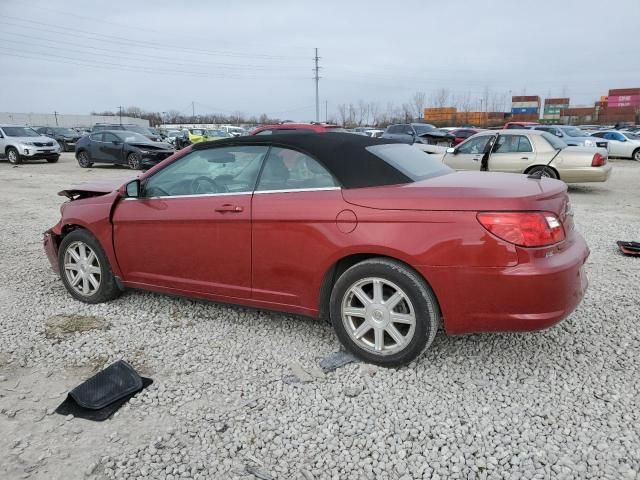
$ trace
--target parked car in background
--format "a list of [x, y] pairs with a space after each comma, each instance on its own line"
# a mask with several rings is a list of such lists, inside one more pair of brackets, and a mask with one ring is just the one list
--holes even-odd
[[522, 122], [512, 121], [514, 122], [509, 122], [505, 123], [503, 129], [523, 129], [535, 127], [535, 126], [540, 125], [538, 122]]
[[218, 130], [221, 130], [229, 134], [234, 137], [240, 136], [247, 135], [248, 132], [243, 128], [241, 127], [229, 125], [221, 125]]
[[419, 143], [431, 145], [448, 147], [453, 143], [455, 136], [447, 131], [439, 129], [430, 124], [422, 123], [407, 123], [405, 124], [396, 124], [388, 126], [381, 138], [391, 139], [410, 144]]
[[369, 129], [364, 131], [364, 133], [368, 136], [375, 138], [380, 138], [384, 134], [384, 130], [380, 129]]
[[609, 149], [609, 154], [615, 157], [630, 158], [640, 162], [640, 136], [622, 131], [611, 130], [607, 131], [596, 132], [592, 133], [592, 137], [607, 139], [608, 143]]
[[151, 167], [173, 154], [175, 150], [172, 146], [166, 143], [152, 141], [147, 137], [136, 132], [119, 130], [105, 130], [92, 133], [82, 138], [77, 142], [75, 153], [79, 166], [83, 168], [91, 167], [95, 163], [106, 163], [126, 165], [133, 169], [139, 169]]
[[533, 129], [548, 132], [563, 140], [568, 146], [582, 146], [591, 147], [608, 148], [608, 141], [601, 139], [595, 138], [586, 132], [574, 126], [562, 125], [540, 125], [532, 127]]
[[212, 130], [207, 128], [204, 133], [203, 141], [211, 141], [235, 137], [240, 135], [234, 135], [222, 129], [216, 129]]
[[44, 248], [51, 265], [73, 299], [92, 304], [114, 300], [124, 288], [149, 290], [291, 313], [330, 320], [343, 346], [364, 360], [389, 367], [410, 363], [432, 343], [441, 324], [448, 334], [537, 330], [552, 326], [569, 315], [580, 302], [588, 285], [583, 267], [590, 250], [573, 225], [566, 185], [559, 181], [496, 173], [455, 172], [409, 145], [343, 133], [243, 137], [197, 144], [123, 185], [98, 183], [75, 186], [59, 193], [71, 199], [61, 208], [61, 220], [44, 234]]
[[165, 142], [175, 146], [175, 139], [182, 133], [178, 130], [168, 130], [164, 132], [164, 140]]
[[100, 131], [111, 130], [111, 131], [120, 130], [124, 130], [138, 133], [145, 136], [149, 139], [153, 141], [162, 141], [161, 136], [152, 132], [149, 128], [134, 124], [96, 124], [92, 129], [92, 133]]
[[476, 128], [458, 128], [448, 131], [455, 137], [453, 141], [453, 147], [461, 143], [468, 138], [483, 130]]
[[567, 146], [562, 140], [547, 132], [536, 130], [511, 130], [506, 130], [482, 132], [471, 137], [456, 147], [448, 149], [442, 159], [445, 164], [457, 170], [482, 170], [499, 172], [533, 174], [561, 180], [567, 183], [592, 182], [603, 182], [609, 178], [612, 167], [607, 161], [608, 151], [602, 148]]
[[5, 125], [0, 125], [0, 154], [5, 156], [11, 164], [19, 164], [26, 160], [44, 159], [50, 163], [54, 163], [58, 161], [60, 156], [60, 148], [56, 140], [41, 134], [29, 127], [24, 126], [3, 124]]
[[34, 130], [41, 134], [56, 140], [60, 147], [61, 152], [70, 151], [74, 151], [76, 142], [81, 138], [80, 134], [71, 128], [59, 127], [39, 127]]
[[249, 133], [249, 135], [267, 135], [274, 134], [297, 133], [325, 133], [330, 131], [333, 132], [346, 132], [345, 129], [337, 125], [322, 123], [282, 123], [280, 124], [268, 125], [260, 126]]

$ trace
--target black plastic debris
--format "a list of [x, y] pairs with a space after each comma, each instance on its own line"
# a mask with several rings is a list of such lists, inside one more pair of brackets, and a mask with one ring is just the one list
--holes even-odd
[[617, 244], [621, 252], [626, 255], [633, 256], [640, 256], [640, 242], [630, 241], [616, 241]]
[[320, 367], [322, 368], [325, 373], [333, 371], [340, 367], [350, 363], [359, 361], [355, 356], [350, 353], [346, 351], [340, 350], [332, 353], [323, 358], [319, 363]]
[[65, 416], [70, 414], [76, 417], [96, 421], [102, 421], [109, 418], [133, 396], [153, 383], [152, 379], [140, 377], [133, 367], [124, 360], [119, 360], [76, 387], [71, 391], [63, 403], [57, 407], [56, 412]]

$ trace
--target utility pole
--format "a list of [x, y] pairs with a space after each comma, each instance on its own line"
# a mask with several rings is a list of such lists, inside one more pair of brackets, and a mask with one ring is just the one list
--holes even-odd
[[328, 123], [328, 100], [325, 100], [325, 123]]
[[119, 108], [119, 120], [121, 126], [122, 124], [122, 111], [123, 107], [121, 106], [117, 107]]
[[319, 93], [319, 78], [320, 80], [319, 72], [320, 68], [319, 65], [318, 48], [315, 48], [315, 55], [314, 59], [315, 65], [314, 69], [315, 75], [314, 74], [315, 86], [315, 104], [316, 110], [315, 121], [318, 122], [320, 121]]
[[192, 123], [195, 116], [195, 104], [193, 100], [192, 103]]
[[56, 111], [54, 111], [54, 115], [56, 124], [57, 127], [58, 125], [58, 120], [57, 116], [58, 112]]

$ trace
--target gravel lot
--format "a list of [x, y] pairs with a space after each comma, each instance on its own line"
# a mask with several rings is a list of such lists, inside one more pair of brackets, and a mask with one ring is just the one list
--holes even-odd
[[[126, 168], [98, 167], [82, 171], [69, 152], [56, 164], [26, 164], [16, 167], [0, 161], [0, 308], [0, 478], [121, 478], [398, 479], [639, 478], [640, 466], [640, 414], [638, 378], [640, 363], [639, 306], [640, 260], [619, 255], [614, 240], [640, 240], [640, 163], [617, 160], [609, 183], [570, 187], [576, 223], [593, 251], [587, 266], [591, 285], [584, 301], [568, 320], [549, 330], [534, 334], [445, 336], [441, 331], [429, 351], [409, 367], [394, 370], [353, 363], [326, 374], [318, 368], [318, 360], [341, 348], [330, 327], [321, 322], [134, 291], [109, 304], [90, 306], [73, 300], [50, 269], [41, 245], [42, 232], [59, 219], [57, 190], [86, 179], [132, 176]], [[96, 423], [51, 413], [70, 389], [101, 368], [122, 357], [156, 382], [106, 422]]]

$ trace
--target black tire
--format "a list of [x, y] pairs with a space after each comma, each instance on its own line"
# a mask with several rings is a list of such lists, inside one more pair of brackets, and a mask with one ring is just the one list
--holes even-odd
[[79, 165], [82, 168], [90, 168], [93, 164], [94, 163], [90, 161], [90, 158], [87, 152], [83, 150], [78, 152], [76, 157]]
[[51, 157], [46, 159], [47, 162], [50, 163], [57, 163], [60, 157], [61, 156], [57, 156], [55, 157]]
[[17, 164], [21, 164], [22, 160], [18, 151], [18, 150], [12, 147], [10, 147], [6, 149], [6, 155], [9, 162], [10, 163], [15, 165]]
[[546, 166], [535, 166], [528, 171], [528, 174], [531, 175], [535, 174], [540, 175], [539, 171], [543, 171], [541, 177], [551, 178], [555, 179], [559, 179], [558, 175], [554, 169], [550, 167]]
[[[68, 292], [75, 298], [83, 302], [92, 304], [106, 302], [116, 298], [123, 292], [117, 287], [116, 281], [105, 253], [97, 239], [89, 232], [83, 229], [78, 229], [71, 232], [63, 238], [59, 248], [58, 259], [58, 263], [60, 271], [60, 276]], [[65, 256], [68, 250], [73, 248], [80, 243], [86, 245], [96, 254], [99, 271], [99, 287], [93, 292], [87, 295], [83, 294], [75, 289], [72, 285], [65, 266]]]
[[131, 152], [127, 157], [127, 163], [130, 168], [135, 170], [139, 170], [141, 167], [141, 158], [139, 154], [134, 152]]
[[632, 157], [633, 159], [640, 162], [640, 147], [633, 152]]
[[[419, 274], [403, 263], [388, 258], [373, 258], [354, 265], [342, 274], [333, 287], [330, 300], [330, 313], [332, 325], [339, 339], [346, 349], [365, 361], [387, 367], [392, 367], [404, 365], [416, 359], [433, 342], [440, 322], [440, 312], [437, 300], [431, 289]], [[387, 283], [399, 288], [409, 301], [405, 304], [409, 312], [413, 309], [414, 327], [406, 326], [406, 333], [400, 333], [411, 339], [396, 351], [391, 348], [388, 353], [375, 353], [375, 346], [365, 346], [366, 337], [375, 331], [371, 326], [360, 342], [355, 340], [348, 331], [349, 315], [343, 316], [343, 304], [354, 299], [351, 292], [353, 287], [374, 278], [386, 282], [383, 288], [387, 288]], [[383, 328], [382, 342], [392, 338]], [[390, 296], [383, 300], [388, 302]], [[394, 323], [394, 327], [402, 324]], [[369, 321], [363, 319], [363, 323]]]

